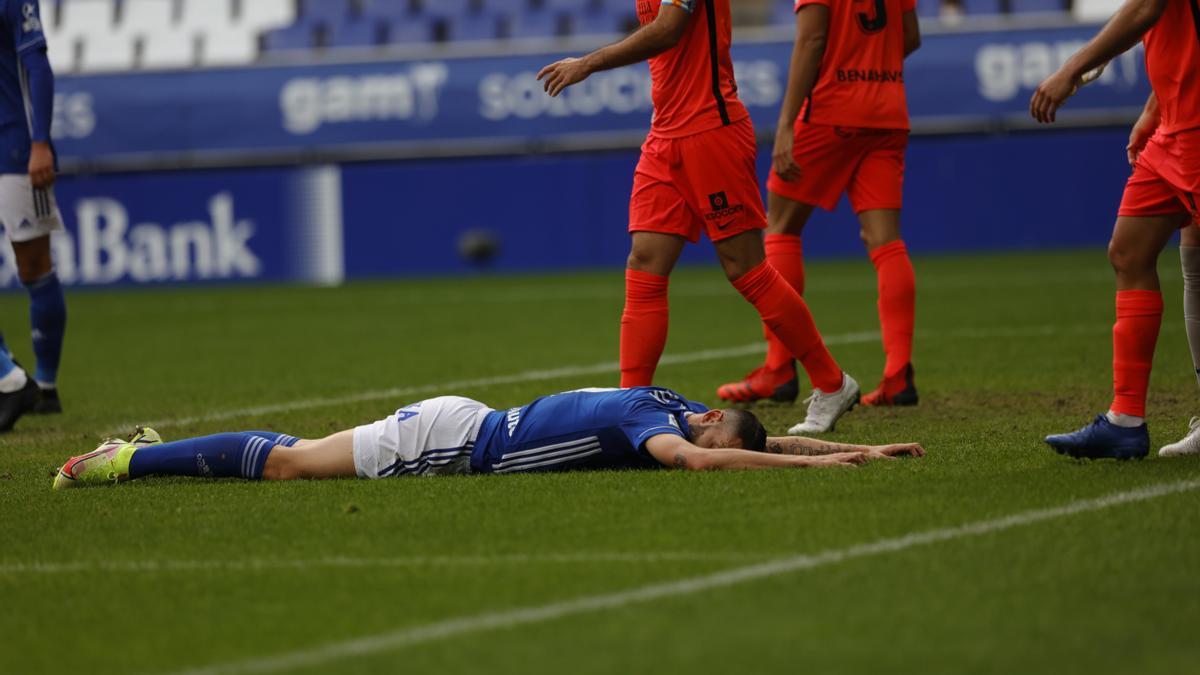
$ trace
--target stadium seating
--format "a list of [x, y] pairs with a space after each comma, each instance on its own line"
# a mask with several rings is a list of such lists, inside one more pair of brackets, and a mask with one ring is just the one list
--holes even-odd
[[[373, 48], [382, 46], [515, 39], [547, 40], [575, 36], [609, 36], [629, 31], [637, 26], [634, 0], [43, 0], [44, 21], [50, 44], [51, 61], [63, 73], [248, 64], [264, 53], [329, 48]], [[1055, 12], [1084, 7], [1089, 19], [1104, 15], [1115, 0], [956, 0], [963, 13], [970, 16]], [[793, 23], [793, 0], [756, 0], [745, 5], [760, 8], [747, 15], [780, 26]], [[925, 18], [938, 17], [946, 0], [920, 0], [917, 11]]]
[[265, 31], [294, 24], [297, 14], [295, 0], [61, 0], [42, 3], [43, 23], [47, 36], [51, 61], [57, 71], [66, 73], [123, 70], [134, 68], [172, 68], [196, 65], [238, 65], [254, 61], [260, 54], [259, 37]]

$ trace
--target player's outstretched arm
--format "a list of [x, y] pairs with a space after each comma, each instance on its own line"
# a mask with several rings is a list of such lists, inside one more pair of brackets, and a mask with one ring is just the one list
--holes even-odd
[[1067, 60], [1062, 67], [1040, 85], [1031, 100], [1030, 113], [1039, 123], [1051, 123], [1055, 121], [1057, 109], [1083, 84], [1084, 75], [1099, 68], [1134, 46], [1151, 27], [1158, 21], [1166, 7], [1167, 0], [1127, 0], [1091, 41]]
[[907, 457], [923, 457], [926, 453], [922, 446], [916, 443], [903, 443], [883, 445], [867, 445], [839, 443], [798, 436], [787, 436], [783, 437], [768, 437], [766, 444], [765, 451], [772, 454], [811, 456], [823, 456], [842, 453], [860, 453], [872, 459]]
[[544, 89], [551, 97], [555, 97], [566, 88], [585, 79], [592, 73], [621, 67], [644, 61], [674, 47], [681, 39], [691, 15], [690, 11], [673, 5], [664, 4], [660, 9], [657, 18], [620, 42], [599, 49], [581, 58], [568, 58], [546, 66], [537, 74], [537, 79], [544, 82]]
[[772, 160], [775, 173], [785, 181], [796, 180], [800, 175], [800, 167], [796, 164], [794, 156], [794, 126], [805, 101], [810, 95], [817, 81], [820, 64], [826, 50], [830, 11], [828, 6], [820, 4], [809, 4], [802, 7], [796, 14], [797, 29], [789, 71], [788, 82], [777, 126]]
[[852, 466], [864, 463], [869, 459], [861, 453], [844, 453], [815, 456], [769, 454], [738, 449], [715, 449], [701, 448], [675, 434], [661, 434], [652, 437], [646, 441], [646, 448], [657, 461], [666, 466], [679, 469], [698, 471], [820, 467], [829, 466]]

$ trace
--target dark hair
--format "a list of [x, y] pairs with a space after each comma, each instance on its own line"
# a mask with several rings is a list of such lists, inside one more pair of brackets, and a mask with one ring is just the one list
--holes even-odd
[[754, 413], [744, 409], [725, 409], [726, 417], [734, 432], [742, 442], [743, 449], [760, 452], [765, 451], [767, 436], [766, 430]]

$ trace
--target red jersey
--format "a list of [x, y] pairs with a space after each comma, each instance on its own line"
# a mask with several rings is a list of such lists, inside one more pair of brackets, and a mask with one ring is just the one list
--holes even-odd
[[679, 43], [673, 48], [649, 60], [654, 110], [651, 134], [662, 138], [674, 138], [688, 136], [731, 124], [747, 117], [749, 113], [738, 98], [730, 51], [732, 28], [729, 0], [636, 0], [639, 22], [644, 26], [654, 21], [663, 5], [669, 5], [690, 13], [688, 25]]
[[1144, 36], [1147, 69], [1151, 85], [1158, 101], [1160, 116], [1159, 133], [1168, 134], [1200, 127], [1200, 12], [1194, 0], [1168, 0], [1166, 9], [1158, 21]]
[[827, 5], [830, 15], [826, 50], [821, 62], [818, 79], [801, 112], [801, 121], [822, 125], [909, 130], [909, 121], [904, 82], [904, 51], [903, 12], [915, 10], [917, 0], [795, 0], [795, 12], [810, 4]]

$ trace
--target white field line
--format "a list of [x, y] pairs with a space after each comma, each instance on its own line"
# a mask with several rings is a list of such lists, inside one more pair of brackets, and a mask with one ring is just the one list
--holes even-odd
[[661, 562], [742, 562], [771, 559], [783, 555], [778, 552], [679, 552], [603, 552], [473, 555], [436, 555], [393, 557], [370, 557], [360, 558], [342, 556], [290, 559], [256, 558], [236, 560], [107, 560], [52, 562], [0, 562], [0, 576], [69, 574], [90, 572], [143, 573], [168, 572], [227, 572], [356, 568], [477, 567], [498, 565], [557, 564], [597, 564], [610, 563], [651, 564]]
[[[458, 394], [465, 390], [504, 385], [544, 381], [619, 372], [619, 364], [613, 360], [586, 365], [567, 366], [553, 369], [532, 370], [510, 374], [368, 391], [332, 397], [304, 399], [175, 418], [168, 418], [142, 423], [154, 427], [169, 427], [219, 421], [380, 400], [393, 399], [439, 393]], [[992, 329], [967, 328], [940, 332], [917, 332], [917, 338], [977, 339], [995, 337], [1032, 337], [1071, 333], [1089, 333], [1110, 327], [1097, 324], [1068, 326], [1043, 325]], [[757, 355], [765, 352], [765, 342], [757, 342], [739, 346], [663, 355], [659, 366], [671, 366]], [[880, 339], [878, 331], [862, 331], [825, 336], [825, 344], [832, 346], [873, 342]], [[128, 429], [133, 424], [114, 424], [114, 430]]]
[[1200, 478], [1155, 485], [1044, 509], [1030, 510], [999, 518], [979, 521], [961, 526], [928, 530], [813, 554], [789, 557], [665, 583], [653, 584], [614, 593], [590, 596], [548, 604], [465, 616], [303, 650], [182, 671], [179, 675], [227, 675], [276, 672], [322, 665], [345, 659], [387, 652], [423, 643], [485, 631], [509, 628], [620, 608], [665, 598], [684, 596], [861, 558], [886, 554], [926, 545], [989, 534], [1069, 516], [1200, 489]]

